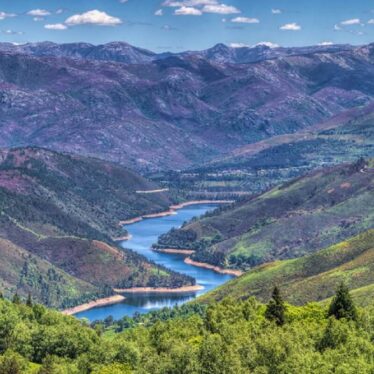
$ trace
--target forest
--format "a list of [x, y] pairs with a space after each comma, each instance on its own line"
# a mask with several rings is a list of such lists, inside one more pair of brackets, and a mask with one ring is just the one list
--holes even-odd
[[341, 283], [332, 299], [324, 303], [312, 303], [299, 307], [284, 303], [281, 290], [274, 288], [269, 304], [262, 304], [252, 297], [237, 302], [230, 298], [205, 306], [196, 302], [172, 309], [166, 309], [117, 321], [108, 318], [104, 321], [90, 324], [86, 321], [67, 316], [33, 303], [30, 297], [24, 304], [15, 294], [12, 301], [0, 299], [0, 374], [32, 373], [39, 374], [87, 374], [154, 373], [187, 374], [200, 373], [204, 374], [239, 373], [273, 374], [284, 373], [374, 373], [374, 304], [363, 308], [355, 306], [345, 285]]

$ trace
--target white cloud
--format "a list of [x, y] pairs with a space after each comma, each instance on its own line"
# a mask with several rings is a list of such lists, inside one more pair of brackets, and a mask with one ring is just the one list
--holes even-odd
[[341, 22], [340, 24], [343, 26], [348, 26], [361, 24], [361, 23], [360, 19], [356, 18], [354, 19], [349, 19]]
[[240, 17], [236, 17], [231, 20], [231, 22], [237, 23], [241, 23], [254, 24], [260, 23], [260, 21], [256, 18]]
[[341, 27], [337, 24], [334, 25], [334, 30], [336, 31], [340, 31], [341, 29]]
[[271, 10], [272, 14], [282, 14], [282, 10], [280, 9], [273, 9]]
[[67, 26], [61, 23], [56, 23], [58, 24], [47, 24], [43, 27], [46, 29], [51, 30], [66, 30], [67, 28]]
[[197, 7], [207, 5], [217, 5], [219, 1], [215, 0], [189, 0], [179, 1], [167, 0], [161, 5], [169, 7], [180, 7], [184, 6], [191, 7]]
[[318, 44], [320, 46], [329, 46], [334, 44], [333, 42], [329, 41], [324, 41]]
[[230, 43], [230, 47], [233, 48], [248, 48], [249, 46], [248, 44], [242, 43]]
[[235, 7], [224, 4], [218, 4], [216, 5], [205, 5], [202, 10], [205, 13], [228, 14], [236, 14], [241, 13], [241, 11]]
[[180, 8], [175, 10], [174, 14], [179, 16], [180, 15], [200, 16], [202, 15], [202, 11], [196, 8], [183, 6]]
[[297, 31], [301, 30], [301, 26], [296, 23], [288, 23], [290, 24], [286, 24], [280, 27], [280, 30], [287, 31]]
[[50, 11], [43, 9], [34, 9], [27, 12], [28, 15], [36, 17], [43, 17], [51, 15]]
[[77, 14], [70, 17], [66, 19], [65, 24], [70, 25], [78, 25], [87, 24], [103, 26], [116, 26], [122, 23], [121, 19], [116, 17], [111, 16], [105, 12], [97, 10], [92, 10], [81, 14]]
[[242, 12], [234, 6], [228, 5], [221, 3], [217, 0], [185, 0], [179, 1], [169, 0], [165, 0], [161, 6], [170, 7], [180, 8], [173, 13], [179, 15], [200, 15], [203, 13], [228, 14], [237, 14]]
[[374, 19], [370, 19], [368, 22], [368, 24], [374, 24]]
[[119, 0], [120, 3], [126, 3], [129, 1], [127, 0]]
[[157, 9], [159, 10], [155, 11], [154, 15], [157, 16], [163, 16], [163, 10], [161, 9]]
[[17, 15], [13, 13], [8, 13], [0, 11], [0, 20], [3, 20], [7, 18], [14, 17]]
[[35, 17], [34, 16], [33, 21], [37, 22], [44, 21], [44, 17]]
[[5, 29], [7, 30], [2, 30], [2, 33], [8, 35], [23, 35], [24, 33], [19, 31], [15, 31], [10, 29]]
[[264, 42], [260, 42], [254, 45], [254, 47], [259, 46], [266, 46], [270, 48], [277, 48], [281, 47], [277, 44], [272, 42], [266, 41]]

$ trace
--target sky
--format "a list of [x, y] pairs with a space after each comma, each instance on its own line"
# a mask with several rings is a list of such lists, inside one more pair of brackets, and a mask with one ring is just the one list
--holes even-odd
[[223, 43], [234, 47], [249, 46], [265, 43], [271, 46], [300, 46], [335, 43], [343, 44], [348, 43], [358, 45], [374, 42], [374, 0], [179, 0], [4, 0], [0, 0], [0, 38], [2, 42], [20, 43], [44, 41], [51, 41], [59, 43], [74, 42], [86, 42], [98, 44], [114, 41], [122, 41], [157, 52], [167, 51], [198, 50], [206, 49], [218, 43]]

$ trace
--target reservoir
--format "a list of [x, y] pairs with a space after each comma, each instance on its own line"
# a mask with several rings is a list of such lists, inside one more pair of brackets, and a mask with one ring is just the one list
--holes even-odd
[[157, 218], [145, 219], [136, 223], [126, 226], [126, 230], [131, 234], [131, 239], [120, 244], [125, 248], [128, 248], [142, 255], [156, 263], [164, 266], [174, 271], [188, 275], [196, 279], [196, 283], [203, 286], [205, 288], [197, 292], [178, 294], [123, 294], [127, 298], [121, 303], [97, 308], [76, 314], [77, 318], [86, 318], [91, 321], [103, 319], [109, 316], [119, 319], [125, 316], [131, 316], [135, 313], [146, 313], [152, 310], [160, 309], [164, 307], [171, 307], [177, 304], [181, 304], [191, 300], [198, 296], [215, 288], [233, 278], [233, 276], [225, 274], [221, 274], [208, 269], [198, 267], [184, 263], [184, 256], [176, 254], [168, 254], [155, 252], [151, 249], [152, 245], [157, 242], [159, 236], [167, 232], [171, 229], [180, 227], [183, 223], [201, 215], [216, 208], [217, 204], [199, 204], [197, 205], [190, 205], [176, 211], [176, 214]]

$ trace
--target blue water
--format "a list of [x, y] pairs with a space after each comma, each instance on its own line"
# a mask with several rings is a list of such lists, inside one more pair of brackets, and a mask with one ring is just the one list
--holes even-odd
[[162, 308], [166, 306], [169, 307], [189, 301], [201, 294], [205, 293], [233, 278], [230, 275], [220, 274], [210, 270], [196, 267], [184, 263], [184, 257], [180, 255], [158, 253], [151, 250], [152, 244], [156, 243], [159, 236], [164, 233], [168, 232], [172, 227], [177, 228], [194, 217], [200, 216], [208, 211], [215, 209], [218, 205], [210, 204], [200, 204], [183, 208], [177, 211], [177, 214], [158, 218], [148, 219], [126, 226], [127, 231], [132, 235], [132, 239], [121, 244], [125, 248], [129, 248], [138, 253], [143, 255], [156, 263], [178, 272], [186, 274], [195, 278], [198, 284], [204, 286], [203, 290], [186, 294], [137, 294], [125, 295], [126, 299], [123, 303], [92, 309], [75, 315], [80, 318], [88, 318], [90, 321], [103, 319], [111, 315], [115, 319], [119, 319], [125, 316], [132, 316], [135, 312], [144, 313]]

